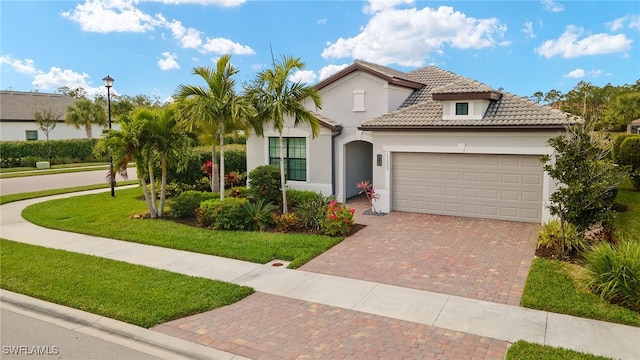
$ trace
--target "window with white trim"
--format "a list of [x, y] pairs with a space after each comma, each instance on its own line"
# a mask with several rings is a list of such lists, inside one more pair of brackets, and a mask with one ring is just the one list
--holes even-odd
[[[287, 180], [298, 181], [306, 181], [306, 165], [307, 161], [306, 156], [306, 138], [302, 137], [285, 137], [283, 140], [283, 144], [285, 175]], [[280, 154], [279, 137], [269, 137], [269, 164], [276, 167], [280, 168]]]

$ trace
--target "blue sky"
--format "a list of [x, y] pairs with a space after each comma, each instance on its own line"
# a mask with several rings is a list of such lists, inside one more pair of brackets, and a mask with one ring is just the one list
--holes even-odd
[[83, 88], [91, 95], [106, 92], [101, 79], [108, 74], [115, 79], [113, 92], [133, 96], [141, 94], [166, 101], [180, 84], [203, 85], [199, 77], [191, 74], [194, 67], [212, 66], [222, 54], [229, 53], [233, 64], [240, 70], [238, 82], [249, 81], [259, 71], [271, 65], [271, 47], [276, 58], [285, 55], [300, 57], [306, 64], [305, 70], [297, 74], [295, 79], [314, 84], [359, 59], [406, 71], [431, 64], [521, 96], [554, 89], [566, 92], [583, 80], [599, 86], [631, 84], [640, 78], [640, 1], [426, 1], [404, 0], [370, 1], [258, 1], [236, 0], [120, 0], [50, 1], [1, 0], [0, 8], [0, 90], [54, 92], [58, 87]]

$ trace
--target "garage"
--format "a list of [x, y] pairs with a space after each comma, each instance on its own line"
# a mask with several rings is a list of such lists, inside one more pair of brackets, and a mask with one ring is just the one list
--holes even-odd
[[400, 152], [392, 154], [392, 210], [401, 211], [485, 218], [540, 223], [542, 214], [543, 170], [539, 155], [476, 154], [448, 153], [409, 153]]

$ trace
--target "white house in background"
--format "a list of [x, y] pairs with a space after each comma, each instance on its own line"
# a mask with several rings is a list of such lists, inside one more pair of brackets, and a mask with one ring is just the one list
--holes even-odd
[[[290, 188], [320, 191], [325, 195], [335, 194], [340, 202], [358, 194], [357, 182], [370, 179], [380, 199], [375, 203], [376, 209], [384, 212], [401, 211], [487, 218], [542, 223], [551, 217], [546, 206], [555, 186], [543, 169], [540, 157], [553, 151], [546, 141], [563, 132], [565, 126], [577, 120], [566, 113], [550, 108], [433, 66], [424, 67], [407, 73], [356, 59], [352, 65], [315, 85], [323, 99], [323, 109], [315, 109], [309, 100], [304, 105], [316, 113], [322, 127], [320, 135], [313, 139], [308, 126], [291, 127], [292, 122], [284, 129], [288, 184]], [[247, 142], [247, 171], [266, 164], [278, 164], [278, 132], [265, 131], [264, 137], [250, 136]]]
[[[0, 91], [0, 141], [46, 140], [46, 136], [39, 128], [34, 116], [36, 112], [50, 111], [55, 116], [59, 116], [59, 121], [49, 135], [49, 140], [72, 139], [83, 139], [87, 137], [84, 127], [76, 129], [71, 125], [64, 122], [67, 107], [74, 105], [75, 99], [65, 95], [48, 93], [5, 91]], [[92, 137], [101, 137], [103, 126], [92, 125]]]

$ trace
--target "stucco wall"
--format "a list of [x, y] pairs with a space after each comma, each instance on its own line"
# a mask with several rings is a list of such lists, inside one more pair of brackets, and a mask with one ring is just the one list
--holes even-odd
[[[391, 154], [395, 152], [423, 152], [456, 153], [507, 154], [536, 155], [550, 154], [554, 150], [547, 145], [548, 138], [559, 135], [560, 131], [519, 131], [491, 132], [487, 131], [445, 132], [441, 131], [429, 132], [408, 131], [404, 132], [374, 132], [370, 134], [374, 142], [373, 153], [374, 159], [378, 153], [383, 156], [382, 166], [373, 165], [373, 185], [380, 197], [376, 204], [376, 208], [384, 212], [390, 211], [392, 198], [391, 170], [393, 166], [391, 162]], [[542, 221], [548, 221], [550, 215], [546, 206], [548, 202], [549, 195], [556, 190], [556, 186], [546, 172], [544, 176]]]
[[[26, 140], [26, 130], [34, 130], [38, 131], [38, 140], [46, 140], [46, 136], [38, 127], [36, 123], [31, 121], [25, 122], [12, 121], [10, 122], [0, 122], [0, 141], [22, 141]], [[58, 123], [54, 129], [49, 133], [49, 140], [75, 139], [82, 139], [86, 138], [86, 133], [84, 127], [80, 129], [76, 129], [71, 125], [64, 123]], [[101, 138], [103, 127], [95, 125], [92, 128], [92, 138]], [[119, 124], [116, 123], [112, 124], [114, 129], [119, 129]]]

